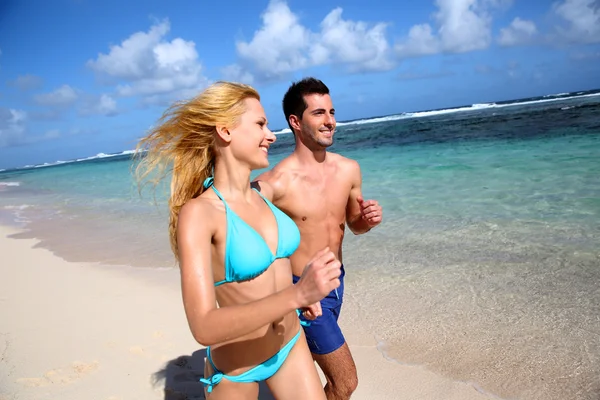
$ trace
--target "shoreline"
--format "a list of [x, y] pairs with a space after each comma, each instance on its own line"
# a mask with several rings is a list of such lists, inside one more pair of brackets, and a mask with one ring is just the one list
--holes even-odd
[[[0, 314], [7, 323], [0, 330], [0, 399], [72, 399], [89, 398], [109, 400], [203, 398], [203, 386], [198, 381], [203, 369], [204, 351], [191, 337], [181, 302], [178, 270], [110, 266], [93, 263], [67, 262], [46, 249], [37, 247], [38, 240], [8, 238], [21, 230], [15, 227], [0, 225], [0, 251], [3, 255], [0, 303]], [[341, 323], [357, 365], [360, 384], [352, 399], [417, 399], [481, 400], [498, 398], [483, 393], [473, 384], [453, 381], [418, 366], [408, 366], [386, 359], [378, 347], [376, 339], [345, 320], [355, 309], [354, 299], [349, 299]], [[260, 399], [272, 399], [267, 390], [261, 390]]]

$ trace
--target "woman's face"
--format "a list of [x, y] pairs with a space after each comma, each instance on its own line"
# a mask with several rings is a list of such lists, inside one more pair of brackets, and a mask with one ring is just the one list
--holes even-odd
[[253, 170], [269, 167], [268, 156], [268, 152], [269, 146], [277, 139], [267, 126], [267, 119], [263, 108], [259, 100], [252, 98], [248, 98], [244, 100], [246, 107], [246, 112], [241, 116], [239, 124], [234, 128], [230, 130], [232, 136], [230, 145], [234, 156], [239, 160], [247, 162]]

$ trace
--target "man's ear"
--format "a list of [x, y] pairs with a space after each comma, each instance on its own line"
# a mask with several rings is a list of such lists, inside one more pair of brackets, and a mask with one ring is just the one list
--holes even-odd
[[292, 114], [289, 118], [289, 123], [293, 129], [298, 130], [300, 130], [301, 129], [300, 124], [301, 120], [296, 115]]
[[224, 126], [217, 126], [216, 129], [218, 137], [225, 142], [228, 143], [231, 141], [231, 134], [228, 129]]

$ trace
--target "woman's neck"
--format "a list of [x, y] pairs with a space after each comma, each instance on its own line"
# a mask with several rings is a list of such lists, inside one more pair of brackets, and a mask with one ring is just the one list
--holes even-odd
[[214, 186], [225, 196], [232, 200], [243, 200], [250, 201], [251, 189], [250, 180], [251, 170], [247, 166], [243, 165], [236, 161], [229, 161], [219, 157], [216, 161], [214, 169]]

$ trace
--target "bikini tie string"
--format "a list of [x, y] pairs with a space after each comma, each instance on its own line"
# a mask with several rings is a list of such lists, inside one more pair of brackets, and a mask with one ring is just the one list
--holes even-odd
[[214, 386], [218, 384], [222, 379], [224, 374], [220, 373], [214, 373], [209, 379], [201, 378], [199, 381], [209, 388], [207, 389], [208, 393], [212, 392]]
[[208, 188], [209, 187], [213, 184], [214, 180], [214, 177], [210, 176], [211, 177], [206, 178], [203, 183], [204, 188]]

